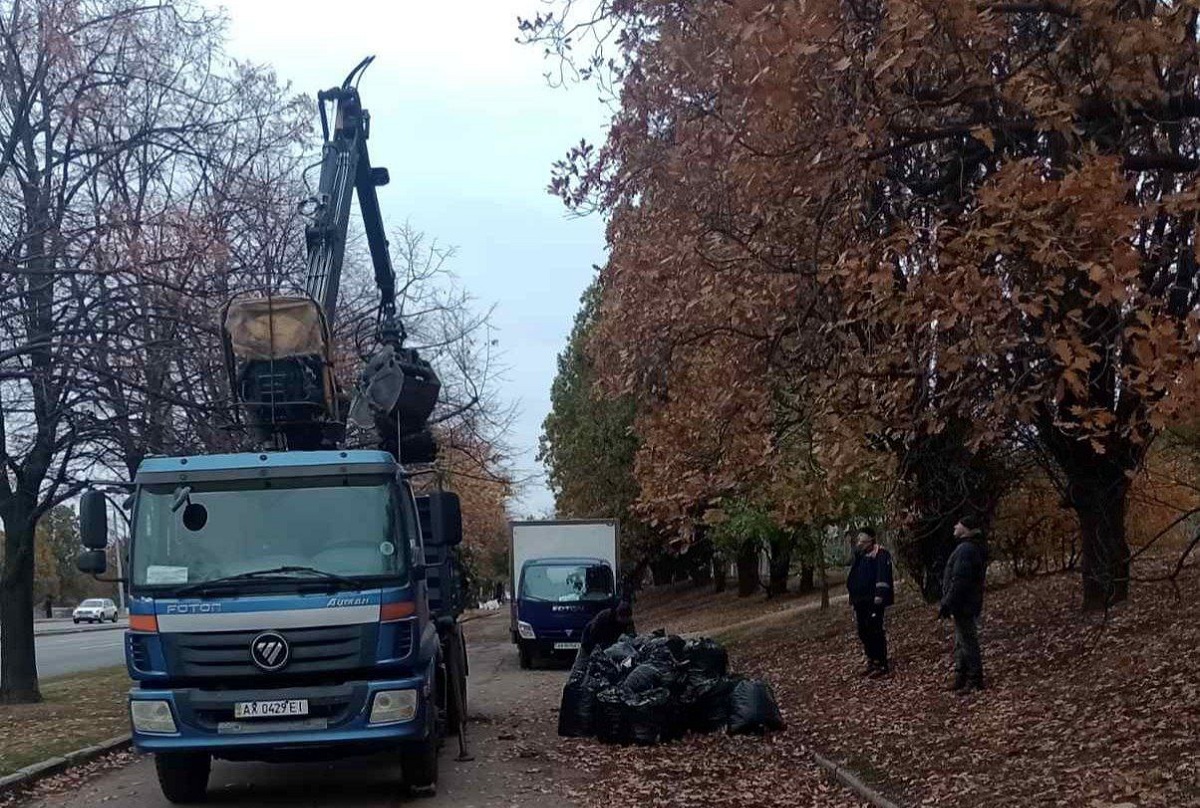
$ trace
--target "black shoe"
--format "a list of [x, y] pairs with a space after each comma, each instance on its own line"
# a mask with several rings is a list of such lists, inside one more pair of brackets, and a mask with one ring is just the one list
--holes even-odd
[[886, 677], [891, 673], [889, 668], [886, 664], [875, 666], [873, 671], [869, 674], [869, 678], [877, 679]]
[[946, 690], [950, 692], [965, 692], [970, 684], [965, 674], [957, 674], [953, 684], [947, 687]]

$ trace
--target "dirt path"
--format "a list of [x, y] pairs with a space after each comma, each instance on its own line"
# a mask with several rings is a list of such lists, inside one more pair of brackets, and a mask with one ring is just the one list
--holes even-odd
[[[411, 800], [401, 794], [399, 770], [384, 759], [368, 759], [342, 762], [281, 765], [216, 762], [211, 780], [209, 804], [250, 808], [257, 806], [393, 806], [411, 802], [432, 808], [455, 806], [462, 808], [517, 806], [524, 808], [570, 808], [559, 784], [571, 776], [547, 761], [544, 752], [553, 743], [563, 671], [519, 671], [515, 649], [508, 641], [507, 623], [499, 613], [466, 623], [470, 662], [470, 744], [474, 762], [456, 762], [457, 743], [448, 743], [442, 752], [439, 794], [431, 799]], [[81, 784], [71, 781], [45, 784], [44, 793], [32, 797], [22, 805], [28, 808], [87, 808], [99, 804], [120, 808], [164, 808], [169, 805], [159, 792], [152, 760], [138, 757], [133, 763]]]

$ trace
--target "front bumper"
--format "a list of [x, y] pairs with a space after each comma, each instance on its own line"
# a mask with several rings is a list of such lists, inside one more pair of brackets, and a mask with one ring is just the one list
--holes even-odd
[[[432, 728], [430, 689], [424, 676], [376, 681], [356, 681], [334, 686], [244, 690], [213, 690], [185, 689], [167, 690], [133, 689], [129, 700], [160, 700], [169, 702], [178, 732], [171, 734], [132, 732], [134, 746], [139, 752], [204, 751], [216, 756], [246, 759], [316, 751], [335, 752], [340, 748], [350, 755], [376, 751], [407, 741], [425, 740]], [[374, 694], [382, 690], [416, 689], [419, 695], [416, 715], [410, 720], [393, 724], [371, 725], [368, 720]], [[310, 717], [267, 721], [233, 720], [234, 702], [279, 699], [309, 699]]]

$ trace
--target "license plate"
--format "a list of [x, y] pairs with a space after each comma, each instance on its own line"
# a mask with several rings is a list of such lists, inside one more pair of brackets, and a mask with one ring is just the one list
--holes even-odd
[[282, 700], [236, 702], [234, 706], [234, 717], [238, 719], [293, 716], [307, 716], [309, 712], [308, 699], [288, 699]]
[[579, 650], [582, 644], [578, 642], [557, 642], [553, 644], [554, 650]]

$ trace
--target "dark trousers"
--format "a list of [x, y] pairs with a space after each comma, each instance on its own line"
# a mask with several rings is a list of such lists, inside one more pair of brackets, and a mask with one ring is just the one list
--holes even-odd
[[887, 644], [884, 626], [884, 615], [885, 607], [867, 602], [854, 604], [858, 634], [868, 659], [872, 664], [882, 667], [886, 667], [888, 663]]
[[976, 683], [981, 683], [983, 677], [982, 658], [979, 638], [978, 617], [955, 613], [953, 617], [955, 630], [955, 668], [958, 676]]

